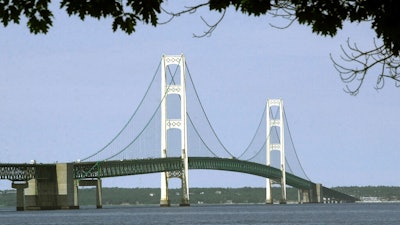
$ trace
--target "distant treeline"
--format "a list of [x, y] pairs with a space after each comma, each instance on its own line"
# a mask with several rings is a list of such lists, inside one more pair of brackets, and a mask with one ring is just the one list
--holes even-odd
[[384, 201], [400, 201], [400, 187], [388, 186], [366, 186], [360, 187], [356, 186], [353, 186], [349, 187], [338, 187], [332, 188], [336, 190], [347, 194], [353, 196], [360, 198], [361, 200], [365, 199], [367, 200], [373, 198], [375, 198], [375, 200]]
[[[242, 188], [190, 188], [190, 200], [191, 204], [225, 204], [230, 203], [234, 204], [243, 203], [265, 203], [265, 188], [260, 188], [244, 187]], [[103, 205], [115, 205], [128, 204], [132, 205], [143, 204], [159, 204], [160, 198], [160, 188], [102, 188]], [[355, 187], [336, 187], [332, 189], [366, 200], [395, 201], [400, 201], [400, 187], [377, 186]], [[90, 205], [95, 205], [96, 201], [95, 188], [79, 188], [79, 206]], [[12, 190], [0, 191], [0, 206], [16, 206], [16, 193]], [[179, 204], [181, 197], [180, 189], [169, 189], [169, 196], [172, 204]], [[298, 197], [297, 189], [293, 188], [287, 188], [287, 195], [288, 201], [296, 202]], [[273, 197], [275, 201], [280, 201], [280, 188], [273, 188]]]
[[[190, 200], [191, 204], [205, 204], [248, 203], [265, 203], [265, 188], [257, 188], [245, 187], [243, 188], [190, 188]], [[131, 189], [125, 188], [103, 188], [103, 204], [106, 205], [133, 204], [160, 204], [160, 188], [135, 188]], [[95, 189], [79, 189], [79, 199], [80, 205], [95, 205]], [[181, 199], [181, 189], [169, 189], [169, 197], [172, 204], [179, 204]], [[297, 190], [291, 188], [287, 190], [288, 199], [297, 200]], [[274, 188], [273, 193], [275, 199], [279, 200], [280, 190]]]

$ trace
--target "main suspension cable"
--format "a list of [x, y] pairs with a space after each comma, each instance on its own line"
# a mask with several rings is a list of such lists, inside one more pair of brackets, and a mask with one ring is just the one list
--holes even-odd
[[306, 178], [310, 181], [310, 179], [307, 175], [302, 165], [300, 160], [299, 159], [296, 148], [295, 147], [291, 133], [289, 125], [286, 114], [284, 108], [283, 110], [286, 124], [288, 128], [288, 131], [292, 146], [294, 150], [296, 158], [299, 163], [301, 169]]
[[266, 104], [263, 108], [263, 112], [260, 119], [258, 126], [249, 144], [243, 152], [238, 158], [239, 159], [243, 157], [243, 155], [247, 153], [247, 152], [250, 148], [250, 147], [253, 143], [261, 127], [262, 123], [263, 119], [264, 121], [265, 114], [266, 110], [265, 112]]
[[108, 160], [111, 159], [120, 154], [130, 147], [141, 135], [149, 125], [150, 123], [154, 118], [161, 106], [163, 102], [168, 94], [169, 90], [169, 88], [173, 82], [175, 84], [174, 78], [176, 73], [176, 70], [175, 73], [172, 75], [171, 73], [171, 80], [167, 87], [167, 88], [164, 93], [163, 96], [156, 109], [153, 113], [149, 120], [146, 124], [145, 126], [138, 134], [130, 143], [122, 149], [116, 153], [112, 155], [106, 159], [104, 160]]
[[265, 150], [266, 142], [266, 140], [264, 140], [263, 144], [259, 149], [256, 154], [255, 154], [251, 157], [245, 160], [246, 161], [250, 161], [254, 159], [255, 157], [256, 159], [256, 157], [260, 152], [261, 154], [261, 151]]
[[[254, 155], [245, 161], [249, 161], [253, 159], [259, 154], [262, 149], [261, 147], [255, 154], [256, 155]], [[272, 131], [271, 133], [271, 129], [273, 129], [273, 127], [270, 127], [270, 131], [269, 134], [264, 141], [263, 147], [264, 146], [265, 148], [266, 144], [266, 140], [269, 138], [270, 138]], [[271, 114], [271, 109], [269, 109], [268, 114], [269, 112], [272, 118], [276, 118], [278, 113], [278, 111], [276, 111], [275, 116]], [[264, 115], [265, 117], [266, 110], [264, 110], [264, 112], [262, 116], [261, 120], [259, 124], [259, 127], [261, 127], [261, 123], [263, 119]], [[264, 109], [266, 109], [266, 105], [265, 104]], [[244, 153], [241, 155], [242, 156]], [[268, 122], [267, 120], [266, 122]], [[275, 128], [276, 130], [276, 127]]]
[[210, 148], [205, 142], [204, 140], [199, 133], [191, 118], [187, 112], [187, 116], [189, 120], [189, 121], [192, 125], [194, 129], [194, 130], [199, 138], [200, 138], [201, 141], [209, 152], [215, 156], [213, 157], [218, 157], [218, 155], [213, 152]]
[[139, 104], [135, 110], [134, 112], [126, 123], [113, 139], [109, 142], [102, 148], [96, 152], [85, 158], [80, 161], [84, 161], [102, 152], [116, 140], [126, 128], [136, 115], [143, 103], [145, 99], [148, 94], [151, 87], [152, 86], [158, 72], [160, 68], [161, 64], [161, 62], [160, 62], [157, 67], [156, 71], [153, 76], [151, 81], [146, 91]]
[[207, 121], [214, 135], [217, 139], [219, 143], [225, 151], [227, 153], [231, 156], [230, 157], [234, 158], [234, 156], [224, 145], [216, 133], [209, 119], [201, 102], [197, 91], [192, 78], [188, 67], [186, 63], [186, 68], [188, 72], [189, 77], [195, 93], [197, 99], [199, 103], [203, 113], [204, 114]]

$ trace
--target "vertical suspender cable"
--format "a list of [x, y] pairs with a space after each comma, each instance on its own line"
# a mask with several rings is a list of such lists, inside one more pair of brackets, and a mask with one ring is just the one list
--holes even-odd
[[193, 86], [194, 91], [197, 99], [208, 123], [214, 135], [217, 139], [219, 143], [225, 151], [226, 152], [231, 156], [229, 157], [234, 157], [234, 155], [229, 151], [228, 150], [224, 145], [216, 133], [207, 115], [201, 102], [197, 91], [192, 78], [188, 67], [186, 63], [186, 66], [191, 83]]
[[305, 172], [305, 171], [300, 161], [294, 144], [291, 133], [289, 126], [289, 125], [285, 111], [286, 110], [283, 110], [286, 124], [287, 124], [289, 136], [291, 141], [291, 143], [293, 147], [297, 160], [299, 163], [300, 167], [306, 178], [310, 181], [310, 179]]
[[160, 68], [161, 64], [161, 61], [158, 66], [146, 91], [139, 104], [127, 122], [112, 140], [108, 143], [102, 148], [96, 152], [85, 158], [80, 161], [85, 161], [90, 158], [102, 152], [115, 141], [126, 128], [128, 125], [130, 123], [137, 113], [142, 104], [143, 104], [144, 100], [149, 92], [150, 89]]

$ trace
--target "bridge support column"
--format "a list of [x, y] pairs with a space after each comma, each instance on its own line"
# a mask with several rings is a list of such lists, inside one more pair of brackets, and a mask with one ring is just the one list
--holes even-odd
[[165, 172], [161, 173], [161, 191], [160, 206], [164, 207], [168, 207], [170, 206], [170, 202], [168, 194], [168, 179], [167, 174], [168, 173]]
[[181, 181], [182, 196], [180, 204], [180, 206], [190, 206], [189, 197], [188, 177], [188, 157], [184, 155], [186, 155], [186, 151], [183, 151], [182, 154], [183, 154], [182, 158], [184, 167], [182, 172]]
[[282, 204], [286, 204], [287, 202], [286, 186], [286, 181], [282, 179], [281, 184], [281, 198], [279, 203]]
[[96, 208], [102, 208], [102, 183], [101, 179], [97, 179], [96, 190]]
[[[163, 55], [161, 62], [161, 109], [161, 157], [166, 159], [169, 148], [173, 148], [176, 150], [180, 149], [183, 167], [179, 170], [175, 171], [161, 173], [161, 191], [160, 206], [169, 206], [170, 202], [168, 196], [168, 179], [174, 177], [180, 178], [182, 182], [182, 197], [180, 206], [189, 206], [189, 194], [188, 175], [187, 130], [186, 96], [186, 75], [185, 77], [186, 67], [184, 55]], [[167, 107], [167, 103], [169, 95], [178, 95], [180, 102], [180, 115], [169, 115], [174, 118], [168, 118]], [[180, 147], [168, 145], [168, 130], [175, 129], [180, 130]], [[167, 76], [167, 72], [170, 65], [175, 65], [179, 67], [180, 73], [179, 79], [173, 77]], [[176, 141], [170, 143], [179, 143]]]
[[266, 181], [266, 204], [273, 204], [272, 191], [272, 180], [271, 180], [267, 178]]
[[73, 164], [69, 163], [61, 163], [59, 164], [50, 164], [36, 165], [36, 179], [29, 180], [29, 186], [25, 193], [25, 208], [28, 210], [39, 210], [62, 209], [74, 209], [78, 208], [74, 204], [74, 191]]
[[[285, 205], [287, 201], [286, 184], [286, 176], [285, 155], [284, 126], [284, 122], [283, 99], [269, 99], [268, 98], [266, 108], [266, 165], [271, 167], [271, 151], [280, 151], [280, 164], [281, 176], [280, 180], [281, 192], [281, 196], [280, 203]], [[272, 180], [266, 177], [266, 204], [273, 204], [272, 193]], [[272, 143], [271, 140], [271, 133], [274, 134], [272, 130], [275, 126], [279, 131], [278, 142]], [[278, 107], [279, 113], [279, 117], [275, 118], [271, 117], [272, 115], [271, 108]]]
[[314, 202], [317, 203], [323, 203], [323, 193], [322, 184], [316, 184], [315, 186], [314, 199], [315, 197]]
[[304, 203], [309, 203], [313, 202], [311, 200], [311, 191], [309, 190], [303, 190], [303, 199]]
[[74, 203], [75, 193], [73, 174], [73, 166], [72, 164], [62, 163], [58, 163], [60, 164], [56, 164], [56, 170], [57, 194], [56, 192], [57, 200], [57, 207], [59, 207], [62, 209], [77, 209], [77, 208]]
[[312, 202], [311, 196], [311, 192], [312, 191], [308, 190], [299, 189], [298, 192], [298, 198], [299, 204], [310, 203]]
[[13, 182], [12, 184], [12, 188], [15, 188], [17, 193], [17, 203], [16, 210], [19, 211], [24, 211], [25, 209], [25, 202], [24, 189], [28, 187], [28, 183], [26, 181], [21, 183]]
[[74, 208], [79, 209], [79, 198], [78, 194], [79, 190], [79, 180], [74, 180]]
[[302, 204], [301, 203], [300, 191], [298, 188], [297, 193], [297, 200], [298, 204]]
[[309, 202], [308, 199], [308, 195], [305, 195], [305, 190], [299, 189], [297, 191], [297, 200], [299, 204], [309, 203], [307, 202]]
[[79, 186], [95, 186], [96, 188], [96, 208], [102, 208], [102, 183], [100, 178], [96, 179], [88, 180], [79, 180]]
[[163, 207], [168, 207], [170, 206], [170, 202], [168, 194], [168, 189], [167, 178], [162, 178], [167, 176], [165, 175], [167, 174], [163, 173], [161, 175], [161, 191], [160, 206]]

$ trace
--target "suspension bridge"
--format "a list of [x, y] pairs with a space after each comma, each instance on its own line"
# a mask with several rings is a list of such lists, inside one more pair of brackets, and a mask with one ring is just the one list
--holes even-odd
[[34, 209], [63, 209], [78, 208], [78, 186], [96, 186], [97, 207], [102, 208], [102, 179], [113, 177], [155, 173], [160, 173], [161, 193], [160, 206], [167, 206], [171, 204], [168, 194], [168, 183], [171, 178], [181, 179], [181, 206], [190, 206], [189, 177], [189, 170], [218, 170], [238, 172], [266, 178], [266, 192], [265, 203], [270, 204], [274, 203], [272, 196], [272, 186], [277, 185], [281, 190], [279, 202], [286, 203], [286, 185], [298, 189], [299, 202], [306, 203], [341, 202], [356, 202], [356, 198], [312, 182], [306, 174], [301, 164], [294, 145], [282, 99], [268, 99], [262, 109], [262, 113], [256, 130], [247, 147], [237, 156], [223, 144], [212, 125], [203, 106], [187, 64], [183, 55], [164, 55], [136, 109], [119, 132], [103, 147], [84, 158], [73, 162], [50, 164], [36, 164], [35, 162], [24, 164], [9, 163], [0, 165], [0, 179], [10, 180], [17, 191], [17, 210]]

